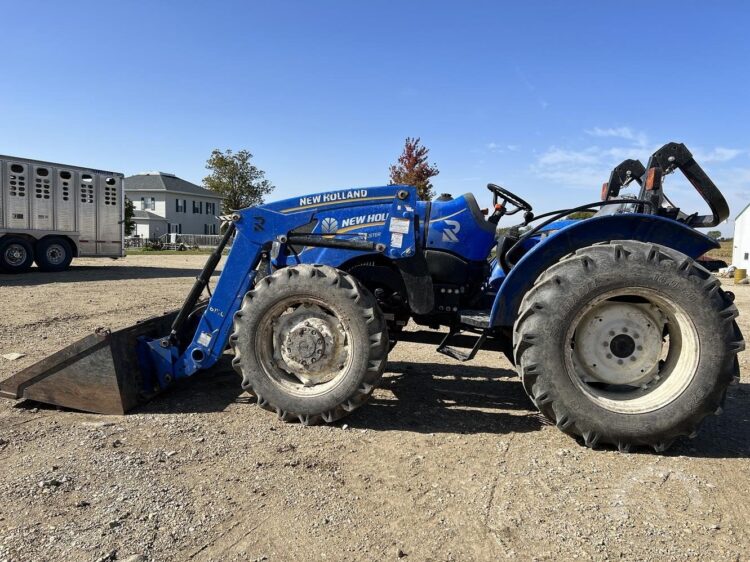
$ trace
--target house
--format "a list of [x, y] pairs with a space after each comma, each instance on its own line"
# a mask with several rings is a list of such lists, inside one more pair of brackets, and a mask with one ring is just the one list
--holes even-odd
[[222, 197], [214, 192], [198, 186], [169, 173], [159, 172], [146, 172], [125, 178], [124, 185], [125, 194], [134, 204], [135, 211], [134, 216], [135, 228], [134, 235], [152, 239], [158, 238], [166, 233], [185, 234], [218, 234], [220, 226], [218, 216], [222, 211]]
[[734, 225], [732, 264], [739, 268], [750, 269], [750, 210], [749, 212], [750, 204], [747, 204], [744, 208], [735, 218]]

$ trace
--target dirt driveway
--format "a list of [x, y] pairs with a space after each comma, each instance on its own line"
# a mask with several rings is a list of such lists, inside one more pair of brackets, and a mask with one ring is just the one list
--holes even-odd
[[[750, 380], [746, 353], [741, 353], [742, 383], [730, 390], [724, 415], [708, 421], [697, 439], [680, 442], [666, 455], [588, 450], [535, 414], [508, 362], [499, 354], [482, 352], [474, 363], [459, 364], [422, 345], [400, 344], [393, 350], [384, 380], [371, 403], [334, 427], [303, 427], [278, 421], [244, 394], [228, 363], [185, 383], [128, 416], [100, 416], [0, 400], [0, 560], [150, 560], [161, 561], [210, 560], [552, 560], [571, 559], [746, 560], [750, 552]], [[203, 256], [140, 256], [117, 261], [79, 260], [70, 272], [54, 275], [0, 276], [0, 355], [19, 351], [27, 356], [12, 362], [0, 358], [0, 379], [104, 325], [117, 328], [179, 305], [204, 260]], [[737, 286], [736, 291], [744, 334], [750, 334], [750, 286]]]

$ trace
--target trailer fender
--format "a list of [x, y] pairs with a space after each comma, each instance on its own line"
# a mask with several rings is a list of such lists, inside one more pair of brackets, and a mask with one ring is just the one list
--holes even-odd
[[672, 248], [695, 259], [707, 251], [719, 247], [718, 243], [699, 232], [679, 222], [659, 216], [636, 214], [621, 214], [586, 219], [556, 231], [545, 238], [523, 256], [504, 279], [497, 293], [490, 315], [490, 327], [513, 326], [522, 299], [538, 278], [548, 267], [567, 255], [581, 248], [602, 242], [614, 240], [633, 240], [653, 243]]

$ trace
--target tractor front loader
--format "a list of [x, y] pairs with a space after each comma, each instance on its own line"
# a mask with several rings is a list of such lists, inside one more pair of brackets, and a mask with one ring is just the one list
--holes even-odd
[[[472, 194], [420, 202], [413, 187], [396, 185], [319, 193], [235, 211], [220, 245], [215, 249], [180, 310], [117, 332], [98, 332], [0, 383], [2, 396], [31, 399], [94, 412], [122, 413], [181, 379], [213, 366], [229, 346], [244, 389], [256, 395], [258, 404], [285, 420], [311, 424], [336, 421], [365, 403], [382, 376], [389, 350], [400, 340], [434, 343], [437, 351], [462, 362], [472, 359], [480, 348], [504, 353], [516, 367], [526, 392], [540, 411], [561, 429], [590, 445], [607, 444], [625, 451], [640, 445], [663, 451], [678, 437], [694, 434], [705, 416], [720, 412], [727, 388], [739, 375], [737, 355], [744, 347], [732, 294], [694, 260], [718, 244], [695, 229], [717, 225], [728, 217], [726, 201], [683, 144], [669, 143], [652, 155], [647, 166], [629, 159], [615, 168], [598, 202], [535, 216], [527, 201], [500, 186], [488, 184], [494, 202], [491, 212], [483, 212]], [[673, 205], [664, 192], [664, 177], [680, 170], [707, 202], [711, 215], [688, 214]], [[207, 302], [202, 299], [227, 242], [233, 238], [232, 248]], [[591, 218], [573, 221], [565, 218], [575, 210], [596, 210]], [[512, 228], [499, 228], [501, 218], [518, 214], [520, 222]], [[410, 320], [424, 329], [402, 330]]]

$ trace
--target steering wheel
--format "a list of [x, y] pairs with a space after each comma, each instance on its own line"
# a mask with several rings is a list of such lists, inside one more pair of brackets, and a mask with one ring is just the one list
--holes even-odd
[[502, 199], [502, 206], [509, 202], [517, 209], [505, 213], [508, 215], [514, 214], [522, 210], [524, 211], [528, 211], [532, 210], [531, 205], [524, 200], [513, 193], [493, 183], [489, 183], [486, 188], [493, 193], [493, 205], [498, 205], [498, 199]]
[[[493, 193], [493, 205], [495, 208], [495, 212], [493, 216], [498, 215], [497, 220], [492, 222], [497, 222], [501, 216], [508, 215], [512, 215], [520, 211], [528, 213], [532, 210], [531, 205], [524, 200], [513, 193], [493, 183], [489, 183], [486, 188]], [[516, 208], [511, 211], [507, 211], [506, 206], [507, 202]], [[498, 204], [498, 200], [503, 201]]]

